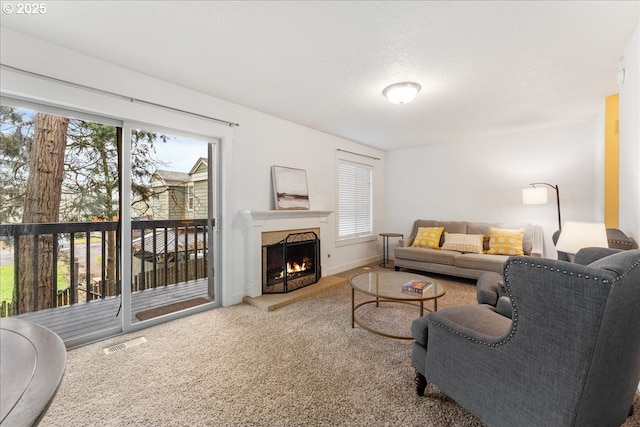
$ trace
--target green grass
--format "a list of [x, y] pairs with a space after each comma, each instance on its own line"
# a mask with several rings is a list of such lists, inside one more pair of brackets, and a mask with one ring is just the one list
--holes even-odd
[[14, 273], [14, 269], [13, 265], [9, 266], [0, 266], [0, 302], [6, 300], [11, 301], [13, 293]]
[[[14, 265], [9, 265], [7, 266], [0, 266], [0, 303], [5, 300], [11, 302], [13, 297], [14, 279]], [[68, 270], [68, 264], [60, 262], [58, 264], [58, 272], [57, 276], [58, 282], [58, 289], [64, 289], [69, 286], [68, 282], [63, 276], [62, 272]]]

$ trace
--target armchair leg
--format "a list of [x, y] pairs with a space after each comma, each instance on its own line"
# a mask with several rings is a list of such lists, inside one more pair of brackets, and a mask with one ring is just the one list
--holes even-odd
[[416, 369], [416, 375], [414, 381], [415, 382], [417, 395], [421, 397], [424, 396], [425, 389], [427, 385], [427, 381], [425, 377], [419, 372]]
[[634, 413], [634, 408], [633, 404], [632, 404], [629, 411], [628, 416], [629, 417], [631, 417]]

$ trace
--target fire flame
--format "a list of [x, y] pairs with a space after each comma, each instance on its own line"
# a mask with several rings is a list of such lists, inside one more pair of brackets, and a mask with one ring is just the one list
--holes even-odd
[[[291, 263], [287, 262], [286, 269], [287, 275], [298, 272], [304, 271], [307, 269], [306, 264], [304, 261], [301, 265], [295, 262], [294, 262], [292, 266]], [[277, 279], [285, 277], [284, 276], [284, 271], [281, 271], [279, 275], [275, 278]]]

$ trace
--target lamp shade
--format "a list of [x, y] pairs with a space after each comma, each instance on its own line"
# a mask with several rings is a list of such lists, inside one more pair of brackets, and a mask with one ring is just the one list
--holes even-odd
[[395, 104], [404, 104], [409, 102], [413, 100], [421, 89], [421, 85], [417, 83], [411, 82], [402, 82], [393, 84], [387, 87], [383, 91], [383, 95], [387, 97], [389, 101]]
[[532, 187], [528, 188], [522, 189], [522, 200], [523, 204], [546, 204], [548, 201], [547, 189], [544, 187]]
[[566, 221], [556, 244], [556, 250], [572, 254], [577, 253], [580, 249], [588, 247], [608, 247], [608, 243], [605, 225], [604, 223], [576, 222]]

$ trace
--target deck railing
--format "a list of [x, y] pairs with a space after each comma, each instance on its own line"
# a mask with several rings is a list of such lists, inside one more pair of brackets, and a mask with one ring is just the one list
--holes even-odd
[[[41, 256], [38, 243], [41, 238], [51, 239], [52, 268], [46, 273], [51, 275], [51, 304], [56, 307], [120, 295], [122, 290], [120, 274], [121, 267], [120, 252], [121, 241], [117, 221], [99, 222], [48, 223], [28, 224], [0, 224], [0, 236], [6, 244], [9, 240], [13, 246], [13, 278], [14, 288], [12, 301], [1, 304], [0, 317], [20, 314], [16, 302], [20, 298], [18, 285], [21, 278], [19, 244], [21, 239], [33, 239], [34, 247], [32, 256], [34, 297], [33, 306], [23, 312], [54, 307], [39, 307], [38, 300], [38, 263]], [[154, 220], [132, 221], [132, 261], [133, 277], [132, 290], [136, 291], [179, 283], [208, 276], [207, 254], [208, 250], [208, 220], [204, 219], [189, 220]], [[115, 239], [115, 250], [108, 251], [108, 239]], [[101, 271], [94, 274], [96, 267]], [[60, 275], [64, 278], [60, 284]]]
[[134, 290], [140, 290], [184, 282], [208, 276], [208, 219], [194, 219], [192, 220], [170, 220], [132, 221], [133, 246], [132, 253], [137, 260], [133, 266], [134, 271], [132, 285]]

